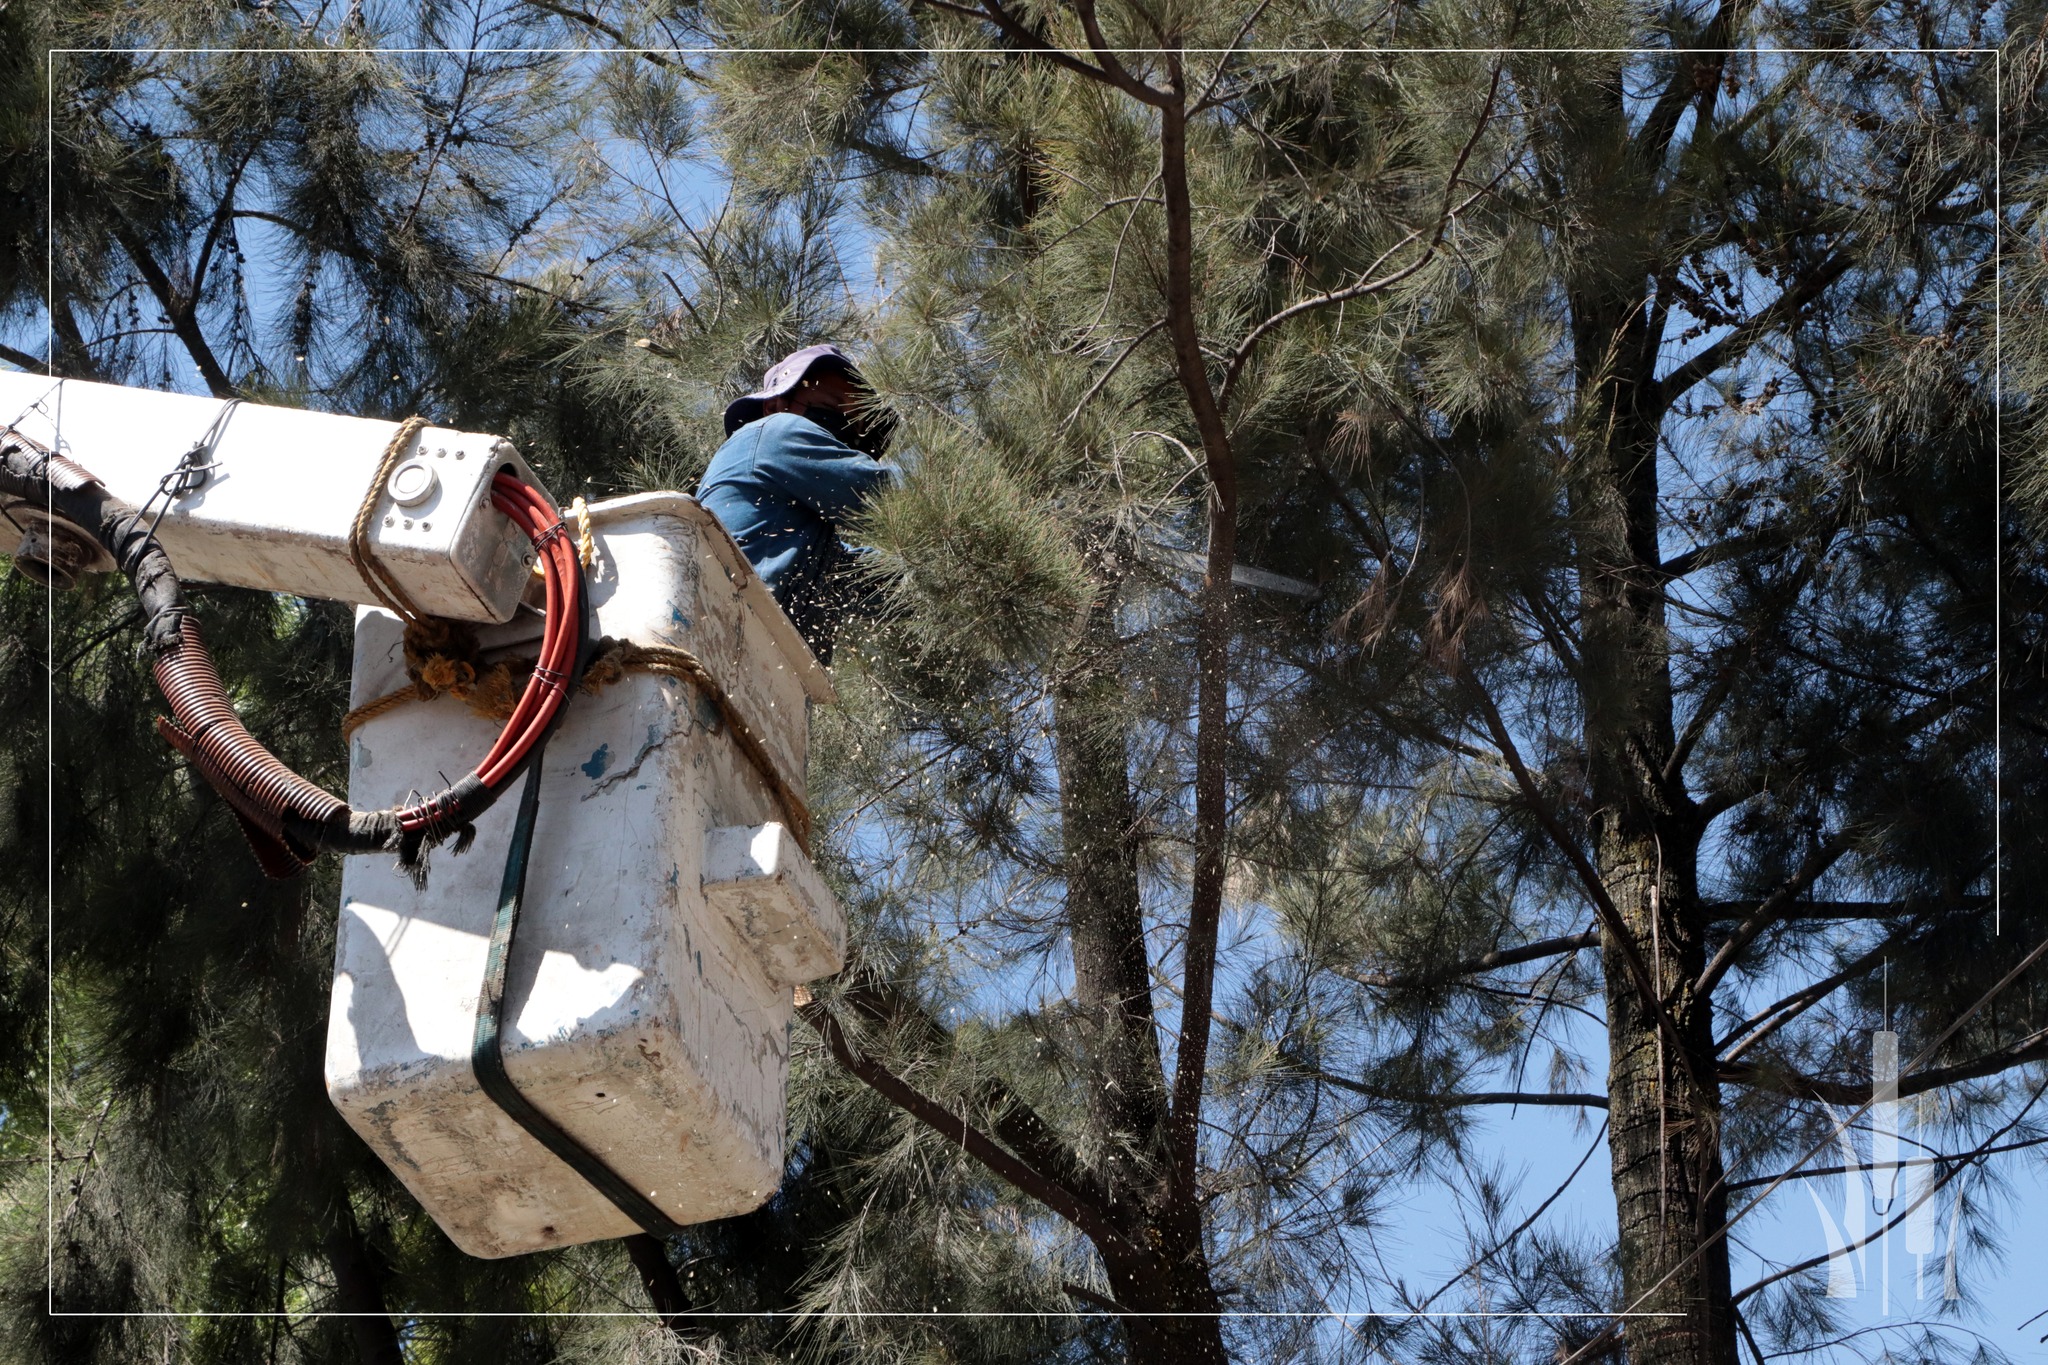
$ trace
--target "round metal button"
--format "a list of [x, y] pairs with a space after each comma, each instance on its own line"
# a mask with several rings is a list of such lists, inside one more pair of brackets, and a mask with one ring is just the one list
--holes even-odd
[[431, 466], [415, 458], [406, 462], [394, 469], [387, 482], [387, 490], [395, 502], [401, 506], [416, 506], [431, 497], [438, 487], [438, 478]]

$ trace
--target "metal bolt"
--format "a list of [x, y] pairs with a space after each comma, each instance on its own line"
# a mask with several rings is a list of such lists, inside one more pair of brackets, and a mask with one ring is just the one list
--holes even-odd
[[447, 452], [445, 448], [437, 448], [434, 453], [436, 458], [445, 458]]
[[387, 516], [384, 520], [384, 525], [387, 527], [391, 527], [395, 525], [396, 519], [392, 516]]
[[421, 530], [431, 532], [431, 522], [422, 521]]
[[458, 461], [465, 458], [465, 451], [458, 449], [455, 453], [455, 457]]
[[409, 518], [404, 520], [403, 525], [405, 529], [412, 529], [413, 525], [413, 521]]

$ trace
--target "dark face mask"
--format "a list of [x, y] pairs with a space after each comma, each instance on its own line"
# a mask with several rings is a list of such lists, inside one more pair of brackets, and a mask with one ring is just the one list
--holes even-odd
[[836, 439], [847, 443], [852, 423], [845, 413], [823, 405], [805, 407], [801, 412], [806, 419], [819, 426]]
[[820, 405], [802, 409], [802, 415], [841, 442], [877, 460], [884, 458], [895, 425], [893, 415], [881, 412], [857, 419], [830, 407]]

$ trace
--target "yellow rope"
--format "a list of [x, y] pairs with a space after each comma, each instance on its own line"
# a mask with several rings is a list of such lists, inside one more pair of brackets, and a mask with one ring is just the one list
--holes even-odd
[[[565, 520], [573, 520], [577, 529], [577, 543], [579, 562], [586, 568], [593, 566], [596, 560], [596, 549], [589, 509], [584, 497], [577, 495], [565, 514]], [[533, 569], [534, 576], [540, 576], [545, 572], [542, 563], [537, 559]]]
[[[497, 720], [510, 718], [536, 660], [507, 660], [483, 669], [477, 664], [475, 635], [458, 623], [425, 617], [407, 628], [405, 651], [410, 682], [405, 686], [350, 710], [341, 721], [344, 740], [368, 721], [411, 702], [430, 700], [444, 694], [465, 701], [475, 713]], [[586, 667], [579, 690], [592, 695], [634, 671], [676, 677], [695, 685], [713, 703], [733, 737], [782, 807], [790, 832], [808, 853], [813, 822], [804, 798], [783, 779], [761, 737], [707, 667], [691, 651], [675, 646], [643, 646], [606, 638]]]
[[348, 539], [348, 551], [353, 564], [376, 600], [409, 623], [421, 618], [422, 614], [391, 572], [372, 556], [369, 541], [369, 530], [384, 492], [385, 484], [403, 451], [427, 424], [425, 417], [413, 416], [400, 423], [387, 446], [357, 512]]
[[589, 508], [584, 498], [579, 494], [573, 500], [569, 510], [576, 523], [579, 560], [586, 569], [594, 565], [597, 556]]

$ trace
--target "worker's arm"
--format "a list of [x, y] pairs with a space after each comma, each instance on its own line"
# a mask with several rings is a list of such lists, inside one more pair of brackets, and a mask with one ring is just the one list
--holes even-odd
[[762, 420], [773, 425], [766, 430], [754, 464], [757, 474], [772, 482], [782, 493], [828, 521], [836, 522], [852, 514], [868, 496], [889, 481], [890, 471], [863, 453], [851, 449], [812, 422], [792, 414], [780, 414]]

